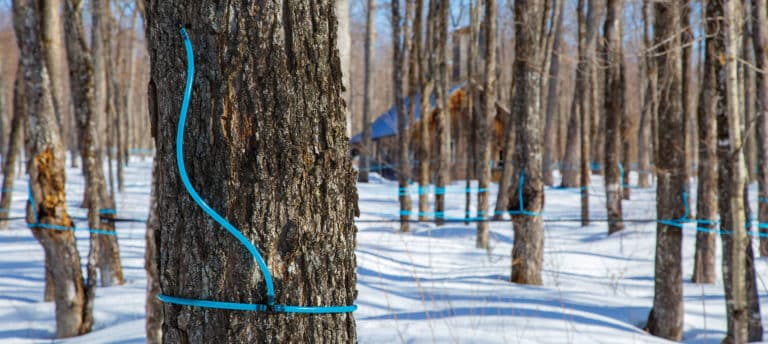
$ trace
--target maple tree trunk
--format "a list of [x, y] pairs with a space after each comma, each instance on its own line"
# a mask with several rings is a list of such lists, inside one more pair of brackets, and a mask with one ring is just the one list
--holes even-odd
[[622, 121], [625, 115], [625, 70], [623, 58], [622, 41], [623, 26], [622, 21], [623, 0], [608, 0], [604, 31], [605, 38], [604, 55], [604, 60], [607, 65], [606, 71], [605, 88], [606, 129], [604, 146], [605, 154], [605, 176], [606, 204], [608, 219], [608, 233], [611, 234], [623, 230], [624, 226], [622, 213], [623, 183], [620, 168], [622, 136], [621, 131]]
[[[149, 97], [151, 118], [158, 157], [173, 157], [186, 68], [183, 40], [175, 35], [186, 18], [196, 18], [187, 27], [195, 55], [195, 76], [185, 133], [185, 159], [191, 182], [210, 206], [223, 214], [262, 253], [275, 281], [276, 304], [316, 306], [352, 305], [356, 294], [354, 214], [358, 214], [355, 175], [348, 154], [339, 59], [335, 44], [336, 26], [333, 1], [266, 3], [238, 1], [216, 8], [181, 1], [148, 0], [146, 18], [151, 66]], [[263, 275], [245, 249], [197, 206], [182, 186], [175, 158], [158, 159], [157, 213], [175, 216], [159, 216], [159, 272], [162, 295], [247, 303], [267, 303]], [[357, 341], [353, 313], [325, 314], [299, 314], [231, 311], [163, 304], [163, 342], [180, 343], [280, 342], [341, 343]]]
[[495, 0], [485, 0], [485, 21], [484, 30], [486, 43], [484, 55], [485, 61], [484, 85], [482, 113], [477, 115], [478, 142], [480, 165], [478, 180], [478, 216], [476, 242], [476, 248], [489, 249], [489, 236], [488, 221], [490, 217], [488, 213], [489, 205], [489, 189], [491, 177], [491, 168], [490, 164], [492, 148], [492, 139], [489, 134], [493, 132], [496, 115], [496, 108], [495, 104], [496, 96], [496, 48], [497, 6]]

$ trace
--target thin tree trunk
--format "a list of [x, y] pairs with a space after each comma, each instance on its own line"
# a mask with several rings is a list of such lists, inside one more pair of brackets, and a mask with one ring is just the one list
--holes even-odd
[[[514, 177], [515, 173], [515, 152], [517, 132], [517, 121], [511, 112], [503, 113], [505, 133], [504, 134], [504, 155], [503, 159], [504, 165], [502, 171], [493, 219], [498, 221], [503, 219], [503, 215], [507, 210], [510, 198], [510, 190], [514, 190], [513, 185], [517, 185]], [[514, 85], [512, 85], [511, 91], [514, 92]]]
[[[416, 0], [415, 14], [414, 19], [414, 48], [411, 54], [415, 54], [419, 78], [418, 78], [420, 93], [419, 114], [420, 112], [418, 154], [419, 164], [419, 185], [418, 196], [419, 194], [418, 217], [418, 221], [427, 221], [428, 217], [429, 203], [429, 196], [428, 189], [430, 182], [430, 133], [429, 129], [431, 120], [431, 112], [429, 99], [432, 92], [434, 83], [431, 79], [432, 72], [431, 67], [425, 65], [424, 52], [423, 47], [429, 48], [429, 42], [423, 39], [423, 24], [424, 4], [426, 0]], [[428, 51], [425, 55], [429, 55]]]
[[476, 107], [477, 89], [474, 78], [476, 73], [474, 68], [477, 64], [475, 57], [477, 55], [480, 25], [480, 9], [484, 0], [475, 0], [473, 5], [470, 1], [470, 29], [467, 58], [467, 79], [466, 83], [467, 105], [466, 109], [469, 122], [469, 141], [466, 148], [465, 163], [465, 186], [466, 190], [465, 195], [465, 213], [466, 225], [471, 217], [471, 180], [474, 178], [477, 171], [477, 153], [478, 131]]
[[768, 73], [764, 73], [768, 67], [768, 32], [768, 25], [766, 0], [753, 0], [753, 21], [754, 34], [753, 39], [756, 63], [757, 68], [763, 72], [757, 74], [756, 87], [757, 109], [757, 120], [756, 124], [757, 136], [757, 150], [758, 156], [757, 165], [759, 166], [757, 175], [758, 183], [758, 211], [757, 215], [758, 221], [761, 225], [759, 231], [765, 235], [760, 237], [760, 256], [768, 256], [768, 170], [764, 167], [768, 165]]
[[[657, 217], [662, 220], [673, 221], [682, 217], [685, 211], [681, 197], [685, 191], [684, 138], [680, 133], [685, 127], [683, 119], [682, 71], [681, 40], [679, 33], [681, 29], [681, 5], [677, 2], [657, 2], [653, 4], [655, 9], [654, 42], [660, 53], [656, 58], [660, 83], [664, 85], [660, 95], [658, 145], [655, 159], [658, 174], [657, 189]], [[647, 326], [651, 334], [671, 340], [680, 340], [683, 334], [682, 271], [681, 247], [682, 241], [681, 229], [668, 223], [658, 222], [657, 229], [655, 262], [654, 299]]]
[[496, 98], [496, 58], [497, 6], [495, 0], [485, 0], [485, 23], [484, 27], [485, 39], [485, 50], [484, 54], [485, 62], [483, 104], [483, 112], [477, 115], [477, 131], [480, 165], [480, 171], [478, 181], [478, 215], [476, 243], [477, 248], [489, 249], [488, 221], [490, 218], [488, 213], [489, 203], [489, 190], [491, 175], [491, 169], [490, 165], [492, 146], [492, 139], [489, 134], [494, 131], [494, 120], [496, 116], [496, 108], [495, 104]]
[[71, 228], [72, 224], [66, 210], [64, 163], [64, 153], [59, 130], [55, 117], [47, 69], [43, 61], [44, 52], [40, 44], [41, 9], [38, 4], [28, 0], [17, 0], [13, 2], [14, 25], [22, 63], [21, 69], [25, 78], [25, 106], [28, 118], [27, 134], [29, 145], [30, 157], [29, 168], [31, 201], [27, 209], [27, 220], [34, 236], [43, 246], [52, 276], [51, 280], [55, 291], [57, 338], [69, 337], [81, 334], [84, 329], [85, 294], [82, 273], [80, 267], [80, 259], [75, 242], [74, 232], [70, 230], [49, 230], [43, 226], [60, 226]]
[[559, 14], [555, 23], [554, 30], [554, 36], [552, 45], [548, 78], [548, 89], [546, 99], [546, 116], [544, 146], [543, 173], [544, 184], [548, 186], [554, 185], [553, 174], [553, 170], [556, 163], [555, 157], [557, 121], [556, 117], [559, 110], [558, 91], [560, 68], [560, 59], [562, 35], [564, 5], [565, 1], [561, 0], [555, 5]]
[[[99, 195], [99, 190], [105, 188], [101, 163], [101, 157], [96, 154], [95, 142], [96, 136], [95, 119], [97, 115], [94, 98], [94, 73], [91, 55], [86, 44], [86, 36], [81, 17], [81, 8], [82, 2], [78, 0], [66, 1], [64, 9], [65, 37], [67, 58], [69, 62], [69, 71], [71, 102], [74, 106], [81, 155], [86, 177], [86, 190], [91, 193], [88, 197], [88, 228], [93, 229], [101, 229], [100, 211], [102, 202]], [[100, 254], [100, 235], [95, 232], [90, 233], [90, 248], [88, 257], [83, 324], [83, 332], [89, 332], [93, 322], [93, 308], [97, 274], [96, 270]]]
[[[717, 171], [718, 167], [717, 154], [717, 131], [716, 112], [718, 106], [724, 106], [723, 99], [718, 98], [716, 90], [717, 74], [721, 69], [715, 48], [718, 31], [722, 23], [711, 17], [707, 12], [705, 58], [698, 105], [698, 126], [699, 154], [696, 219], [698, 227], [706, 230], [696, 232], [696, 246], [693, 277], [693, 283], [714, 283], [716, 278], [715, 265], [715, 246], [718, 208], [717, 203]], [[706, 5], [705, 12], [711, 10]]]
[[158, 175], [160, 171], [157, 170], [158, 162], [156, 159], [153, 163], [152, 188], [150, 202], [149, 216], [147, 220], [145, 256], [145, 267], [147, 279], [146, 314], [146, 331], [147, 343], [152, 344], [158, 344], [162, 342], [163, 308], [162, 304], [158, 298], [160, 291], [160, 277], [158, 273], [159, 268], [158, 261], [159, 256], [158, 252], [160, 233], [160, 219], [158, 215], [158, 203], [157, 190], [159, 187]]
[[588, 67], [586, 59], [586, 17], [584, 9], [585, 0], [578, 0], [577, 6], [578, 34], [578, 62], [576, 67], [575, 84], [568, 123], [567, 134], [566, 149], [561, 169], [562, 177], [561, 186], [565, 188], [579, 187], [581, 182], [581, 170], [580, 165], [582, 158], [582, 118], [585, 112], [582, 106], [583, 102], [582, 99], [586, 97], [585, 88], [587, 84], [585, 77]]
[[433, 75], [435, 81], [435, 102], [437, 106], [436, 122], [437, 150], [435, 213], [435, 222], [439, 227], [445, 223], [445, 202], [446, 186], [449, 182], [451, 167], [451, 145], [450, 116], [447, 106], [448, 91], [447, 80], [446, 46], [447, 42], [447, 21], [449, 6], [448, 0], [431, 0], [432, 5], [430, 10], [433, 23], [432, 43]]
[[640, 125], [638, 141], [638, 187], [645, 188], [651, 187], [653, 174], [651, 170], [651, 153], [654, 149], [653, 143], [655, 139], [652, 135], [655, 135], [652, 129], [656, 116], [657, 110], [657, 71], [651, 48], [653, 44], [651, 40], [651, 29], [652, 9], [649, 1], [643, 1], [642, 9], [644, 26], [643, 39], [645, 68], [645, 88]]
[[[185, 68], [181, 39], [171, 40], [167, 33], [177, 32], [184, 18], [196, 18], [187, 29], [195, 50], [196, 70], [185, 133], [186, 163], [191, 182], [213, 208], [219, 210], [262, 253], [275, 281], [275, 305], [337, 306], [352, 305], [356, 294], [354, 214], [358, 213], [355, 176], [348, 154], [338, 51], [335, 46], [336, 24], [333, 1], [266, 3], [235, 1], [212, 12], [208, 6], [191, 6], [184, 1], [150, 0], [147, 4], [147, 28], [151, 63], [150, 112], [156, 137], [157, 157], [173, 157]], [[158, 159], [158, 214], [177, 214], [159, 217], [159, 275], [163, 295], [255, 304], [267, 302], [263, 271], [258, 270], [251, 257], [195, 204], [182, 185], [175, 159]], [[356, 343], [356, 331], [353, 313], [321, 314], [298, 314], [263, 312], [239, 312], [164, 304], [163, 342], [221, 343], [248, 342]], [[225, 17], [233, 30], [210, 31]]]
[[42, 18], [41, 25], [41, 41], [45, 62], [49, 77], [55, 116], [61, 132], [63, 144], [66, 144], [68, 135], [65, 124], [64, 112], [69, 108], [69, 102], [65, 101], [65, 78], [64, 80], [66, 56], [64, 49], [62, 32], [61, 11], [61, 0], [43, 0], [41, 11]]
[[541, 274], [544, 244], [543, 220], [540, 214], [544, 206], [544, 188], [542, 178], [542, 145], [541, 126], [542, 116], [540, 104], [542, 70], [538, 62], [543, 60], [545, 50], [543, 46], [548, 15], [546, 1], [526, 1], [520, 0], [515, 2], [514, 7], [516, 40], [514, 69], [516, 82], [512, 109], [517, 121], [517, 150], [515, 158], [515, 164], [520, 172], [518, 180], [524, 176], [524, 183], [509, 186], [515, 190], [521, 187], [523, 205], [516, 197], [510, 197], [510, 209], [523, 209], [526, 213], [513, 215], [514, 237], [514, 244], [512, 252], [511, 282], [538, 285], [542, 283]]
[[611, 234], [624, 229], [622, 210], [622, 199], [623, 177], [620, 173], [621, 146], [622, 140], [621, 130], [623, 118], [625, 117], [625, 76], [622, 45], [623, 31], [622, 17], [623, 13], [623, 0], [608, 0], [606, 6], [607, 10], [604, 29], [605, 40], [604, 51], [604, 60], [607, 65], [605, 83], [605, 96], [606, 128], [604, 149], [605, 153], [605, 173], [606, 207], [609, 222], [608, 233]]
[[[741, 26], [738, 5], [735, 0], [724, 0], [723, 8], [724, 26], [723, 43], [720, 53], [726, 60], [717, 84], [725, 89], [721, 96], [725, 98], [726, 106], [718, 114], [718, 153], [720, 165], [720, 191], [719, 204], [722, 226], [730, 231], [732, 238], [723, 238], [723, 276], [726, 289], [726, 301], [729, 324], [728, 333], [724, 341], [732, 340], [736, 343], [746, 343], [749, 335], [748, 288], [745, 280], [749, 279], [747, 263], [747, 244], [744, 197], [745, 167], [742, 143], [737, 59], [738, 55], [738, 30]], [[734, 276], [745, 276], [745, 278], [734, 278]]]
[[358, 181], [365, 183], [369, 182], [370, 162], [370, 155], [372, 151], [371, 134], [371, 126], [372, 104], [374, 96], [374, 79], [375, 75], [372, 70], [373, 66], [373, 47], [375, 39], [375, 24], [376, 0], [367, 0], [367, 10], [366, 33], [364, 44], [364, 76], [365, 80], [364, 85], [363, 118], [362, 149], [361, 147]]
[[581, 158], [580, 173], [581, 181], [580, 185], [581, 189], [581, 220], [582, 226], [586, 226], [590, 223], [589, 198], [589, 191], [591, 172], [591, 153], [592, 125], [593, 113], [598, 111], [593, 101], [595, 97], [593, 93], [598, 86], [594, 78], [595, 73], [593, 69], [595, 53], [596, 39], [598, 28], [597, 22], [599, 15], [597, 5], [597, 0], [587, 0], [587, 8], [586, 27], [584, 43], [584, 59], [579, 62], [580, 65], [579, 70], [582, 74], [577, 79], [577, 86], [581, 93], [579, 99], [579, 111], [581, 115]]
[[[25, 94], [24, 76], [22, 70], [22, 65], [20, 60], [16, 75], [16, 79], [14, 85], [13, 110], [10, 133], [8, 137], [8, 144], [6, 154], [3, 160], [3, 174], [2, 197], [0, 201], [0, 218], [7, 219], [10, 214], [10, 208], [13, 196], [14, 183], [16, 175], [16, 170], [15, 166], [23, 144], [22, 138], [25, 125], [26, 116], [25, 105], [26, 101]], [[0, 220], [0, 229], [7, 229], [9, 224], [7, 220]], [[52, 301], [52, 292], [49, 297], [45, 297], [46, 301]]]
[[346, 128], [345, 132], [348, 138], [352, 136], [351, 94], [351, 58], [352, 42], [350, 28], [350, 0], [335, 0], [335, 10], [338, 22], [337, 31], [337, 43], [339, 51], [343, 88], [342, 97], [345, 103], [345, 120]]
[[[691, 87], [693, 70], [692, 65], [692, 46], [694, 38], [689, 19], [691, 10], [689, 0], [681, 1], [681, 19], [682, 71], [682, 99], [684, 128], [681, 132], [684, 139], [684, 150], [685, 179], [684, 183], [688, 204], [693, 204], [693, 194], [690, 190], [690, 182], [693, 169], [693, 161], [692, 154], [693, 145], [690, 139], [691, 135], [693, 112]], [[695, 214], [691, 213], [688, 214], [690, 219], [695, 219]]]
[[407, 116], [404, 107], [403, 93], [402, 89], [403, 85], [403, 74], [404, 52], [403, 40], [401, 32], [401, 15], [399, 7], [399, 1], [391, 1], [392, 19], [393, 49], [393, 64], [392, 75], [394, 100], [398, 123], [398, 165], [400, 170], [398, 174], [399, 188], [400, 216], [400, 232], [409, 232], [409, 226], [411, 207], [411, 202], [408, 184], [410, 177], [410, 163], [408, 153], [409, 134], [407, 124]]

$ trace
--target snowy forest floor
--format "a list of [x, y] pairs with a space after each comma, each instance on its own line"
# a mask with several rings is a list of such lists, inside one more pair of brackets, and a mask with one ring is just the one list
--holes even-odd
[[[641, 331], [653, 301], [655, 223], [629, 223], [622, 233], [608, 237], [605, 222], [582, 227], [578, 221], [545, 223], [544, 286], [525, 286], [508, 283], [513, 238], [511, 222], [491, 223], [491, 250], [475, 249], [475, 224], [451, 223], [438, 228], [432, 223], [411, 224], [411, 233], [399, 234], [397, 222], [373, 223], [369, 220], [390, 220], [398, 218], [397, 183], [374, 177], [371, 183], [358, 185], [361, 215], [359, 219], [357, 248], [359, 309], [355, 314], [360, 343], [658, 343], [665, 342]], [[22, 221], [13, 221], [8, 231], [0, 231], [0, 343], [51, 343], [55, 333], [54, 304], [42, 302], [44, 279], [43, 251]], [[54, 342], [69, 343], [144, 343], [144, 304], [145, 298], [144, 243], [145, 225], [133, 223], [118, 223], [118, 233], [126, 284], [118, 287], [98, 288], [94, 332], [82, 337]], [[719, 262], [721, 255], [718, 238], [718, 282], [713, 285], [690, 284], [696, 231], [692, 226], [686, 226], [684, 238], [684, 343], [719, 343], [725, 334], [726, 316]], [[125, 191], [117, 195], [119, 217], [146, 219], [148, 211], [151, 175], [151, 159], [133, 159], [125, 172]], [[544, 218], [578, 219], [580, 214], [579, 190], [547, 188]], [[632, 200], [624, 202], [625, 218], [655, 218], [655, 189], [632, 189]], [[86, 211], [78, 206], [82, 199], [83, 179], [79, 169], [67, 169], [67, 197], [70, 214], [83, 217]], [[447, 217], [463, 217], [465, 197], [463, 180], [447, 187]], [[768, 261], [758, 257], [756, 264], [764, 327], [768, 327], [768, 290], [762, 279], [768, 279]], [[590, 190], [592, 218], [606, 218], [602, 178], [594, 176]], [[23, 176], [15, 182], [12, 216], [23, 216], [26, 199], [26, 181]], [[84, 263], [88, 245], [88, 232], [77, 230], [78, 246]], [[753, 208], [756, 196], [754, 185], [750, 191]], [[496, 193], [495, 184], [490, 190], [493, 200]]]

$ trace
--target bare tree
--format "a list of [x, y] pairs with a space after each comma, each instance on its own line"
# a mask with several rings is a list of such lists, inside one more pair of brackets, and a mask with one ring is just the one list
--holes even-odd
[[546, 113], [544, 148], [543, 168], [545, 185], [554, 185], [553, 172], [556, 163], [555, 159], [557, 119], [560, 104], [558, 101], [558, 90], [560, 71], [560, 62], [563, 20], [564, 0], [556, 1], [557, 11], [552, 11], [557, 13], [557, 18], [551, 30], [553, 37], [552, 45], [551, 47], [549, 72], [547, 80]]
[[[6, 220], [9, 216], [9, 211], [13, 195], [13, 190], [16, 173], [15, 166], [20, 152], [22, 148], [23, 131], [25, 126], [26, 114], [24, 107], [26, 102], [24, 93], [25, 89], [21, 60], [20, 60], [16, 75], [16, 79], [14, 84], [13, 111], [10, 132], [8, 137], [7, 150], [3, 160], [3, 174], [2, 197], [0, 203], [0, 229], [7, 229], [9, 222]], [[46, 294], [51, 296], [51, 298], [46, 297], [47, 301], [52, 301], [52, 294]]]
[[67, 213], [65, 196], [64, 153], [58, 125], [55, 116], [48, 72], [44, 62], [44, 53], [40, 38], [41, 22], [42, 18], [40, 4], [27, 0], [14, 0], [13, 4], [14, 26], [21, 57], [21, 66], [24, 77], [25, 106], [28, 120], [27, 132], [30, 160], [28, 165], [30, 181], [30, 200], [27, 210], [27, 221], [34, 236], [44, 248], [48, 271], [51, 275], [50, 282], [53, 286], [56, 311], [57, 337], [69, 337], [88, 332], [90, 328], [88, 310], [82, 273], [80, 267], [80, 259], [75, 242], [74, 232], [70, 230], [52, 230], [48, 228], [72, 228], [72, 222]]
[[364, 73], [365, 77], [364, 86], [363, 124], [362, 143], [362, 148], [360, 154], [360, 160], [358, 177], [358, 181], [366, 183], [369, 181], [370, 163], [370, 155], [372, 151], [371, 134], [371, 125], [372, 105], [374, 94], [374, 75], [372, 70], [373, 66], [373, 47], [375, 39], [375, 26], [376, 0], [367, 0], [366, 29], [366, 33], [364, 45]]
[[562, 181], [560, 186], [570, 188], [580, 186], [580, 174], [581, 170], [579, 166], [581, 159], [581, 119], [586, 110], [582, 108], [582, 99], [586, 97], [586, 93], [585, 88], [589, 80], [585, 79], [588, 66], [586, 54], [586, 17], [584, 9], [585, 0], [578, 0], [577, 4], [576, 13], [578, 24], [578, 62], [575, 74], [576, 84], [570, 108], [570, 112], [567, 129], [566, 149], [561, 167]]
[[398, 175], [399, 187], [400, 217], [401, 221], [400, 226], [400, 232], [408, 232], [411, 208], [411, 199], [408, 189], [408, 185], [410, 177], [410, 163], [408, 151], [409, 135], [402, 91], [403, 83], [404, 46], [401, 31], [402, 28], [399, 1], [391, 1], [391, 14], [393, 46], [393, 64], [392, 73], [394, 100], [398, 124], [398, 153], [399, 171]]
[[643, 33], [643, 46], [645, 53], [643, 54], [645, 70], [645, 88], [640, 127], [638, 134], [638, 186], [646, 188], [651, 186], [651, 178], [653, 174], [651, 171], [651, 152], [654, 148], [653, 144], [655, 140], [652, 136], [652, 127], [657, 115], [657, 72], [653, 54], [651, 50], [652, 45], [651, 30], [652, 9], [649, 1], [643, 1], [642, 10], [644, 30]]
[[[349, 160], [339, 59], [336, 43], [335, 1], [287, 2], [277, 6], [249, 1], [234, 1], [217, 8], [190, 6], [185, 1], [153, 0], [147, 2], [146, 17], [151, 66], [150, 109], [159, 157], [174, 157], [175, 141], [183, 95], [179, 86], [184, 84], [184, 53], [181, 41], [172, 41], [167, 34], [177, 31], [184, 18], [195, 18], [188, 30], [193, 47], [206, 47], [194, 51], [196, 80], [192, 83], [187, 125], [184, 156], [191, 181], [213, 209], [226, 209], [225, 216], [264, 257], [274, 278], [276, 292], [272, 301], [265, 291], [265, 271], [260, 271], [238, 241], [232, 240], [193, 201], [184, 190], [175, 159], [158, 159], [158, 214], [177, 214], [159, 217], [159, 272], [162, 294], [179, 297], [209, 297], [219, 301], [271, 304], [276, 312], [237, 312], [164, 304], [163, 342], [320, 342], [343, 343], [356, 341], [355, 321], [351, 313], [297, 315], [279, 312], [281, 305], [334, 306], [351, 305], [355, 297], [355, 229], [353, 217], [358, 212], [354, 170]], [[233, 25], [232, 30], [210, 31], [224, 18]]]
[[[766, 0], [752, 0], [753, 8], [752, 14], [754, 35], [753, 39], [756, 64], [757, 68], [763, 72], [757, 74], [756, 86], [757, 110], [757, 148], [758, 156], [757, 165], [763, 167], [768, 165], [768, 73], [764, 73], [768, 67], [768, 27], [768, 19], [766, 19]], [[757, 219], [759, 223], [768, 224], [768, 171], [764, 168], [758, 168], [757, 175], [759, 191]], [[762, 235], [760, 241], [760, 256], [768, 256], [768, 237]], [[761, 233], [768, 233], [768, 227], [763, 226], [759, 229]]]
[[[541, 272], [543, 259], [544, 231], [542, 218], [539, 214], [544, 207], [544, 187], [542, 179], [542, 147], [541, 124], [542, 116], [540, 103], [542, 70], [540, 65], [545, 53], [544, 44], [550, 1], [528, 0], [517, 0], [514, 5], [516, 39], [514, 71], [516, 80], [512, 107], [517, 123], [517, 151], [515, 157], [515, 165], [519, 167], [518, 180], [523, 179], [523, 183], [511, 184], [510, 188], [522, 188], [522, 200], [511, 196], [509, 208], [525, 210], [512, 216], [514, 231], [514, 245], [512, 251], [511, 282], [538, 285], [542, 283]], [[517, 196], [517, 192], [509, 192]]]
[[709, 12], [713, 3], [709, 3], [703, 9], [707, 18], [705, 27], [706, 37], [705, 57], [698, 104], [698, 132], [699, 147], [698, 158], [699, 162], [698, 168], [697, 205], [696, 212], [697, 226], [712, 231], [696, 231], [696, 248], [693, 281], [697, 283], [714, 283], [716, 278], [715, 271], [715, 246], [718, 210], [717, 205], [717, 180], [718, 176], [717, 145], [717, 129], [716, 114], [717, 108], [725, 106], [716, 91], [717, 73], [722, 69], [719, 62], [716, 48], [718, 32], [722, 26], [722, 18], [711, 17]]
[[489, 135], [493, 130], [492, 125], [496, 116], [496, 58], [497, 6], [495, 0], [485, 0], [485, 23], [484, 27], [485, 39], [485, 62], [484, 85], [482, 113], [477, 115], [477, 131], [480, 165], [478, 184], [478, 214], [476, 247], [488, 249], [489, 245], [488, 221], [489, 195], [488, 189], [490, 185], [491, 173], [490, 163], [491, 157], [491, 145], [492, 141]]
[[430, 17], [433, 23], [431, 57], [433, 61], [432, 75], [435, 81], [435, 102], [437, 107], [436, 122], [437, 165], [436, 170], [435, 220], [437, 225], [442, 225], [445, 220], [445, 187], [449, 182], [451, 167], [450, 155], [451, 151], [450, 118], [447, 106], [448, 90], [447, 59], [447, 24], [450, 2], [446, 0], [430, 0]]
[[597, 4], [597, 0], [587, 0], [587, 6], [586, 29], [584, 43], [584, 59], [580, 59], [578, 69], [581, 75], [577, 76], [577, 86], [583, 93], [579, 95], [579, 112], [581, 115], [581, 137], [580, 141], [581, 145], [580, 183], [581, 191], [581, 211], [582, 225], [585, 226], [589, 224], [589, 189], [591, 173], [591, 166], [590, 159], [592, 155], [591, 153], [592, 121], [594, 114], [599, 111], [593, 101], [597, 97], [593, 94], [598, 86], [595, 80], [594, 63], [596, 47], [596, 39], [598, 28], [597, 22], [599, 17]]
[[622, 46], [623, 32], [623, 26], [622, 21], [624, 0], [608, 0], [604, 31], [605, 38], [603, 59], [607, 65], [605, 72], [605, 88], [606, 136], [604, 148], [605, 152], [605, 175], [606, 205], [609, 223], [608, 233], [611, 234], [624, 229], [622, 210], [622, 176], [620, 172], [621, 145], [622, 141], [621, 134], [622, 121], [625, 115], [625, 92], [626, 86]]
[[352, 137], [352, 118], [350, 109], [351, 79], [350, 74], [352, 42], [350, 28], [350, 0], [335, 0], [335, 10], [338, 22], [337, 31], [337, 42], [339, 53], [342, 77], [343, 91], [342, 95], [345, 102], [346, 134], [348, 137]]
[[681, 228], [669, 222], [682, 217], [685, 211], [681, 197], [685, 191], [684, 138], [680, 133], [685, 127], [683, 119], [682, 71], [681, 40], [679, 33], [681, 29], [681, 5], [675, 1], [654, 3], [655, 14], [654, 39], [659, 81], [664, 85], [659, 96], [659, 111], [658, 144], [655, 158], [658, 177], [657, 186], [657, 217], [662, 220], [657, 225], [654, 283], [655, 288], [653, 307], [648, 318], [647, 327], [651, 334], [671, 340], [681, 340], [683, 331], [682, 274], [681, 248], [682, 242]]
[[[469, 224], [469, 220], [471, 216], [471, 181], [477, 173], [477, 141], [478, 137], [477, 126], [477, 113], [476, 109], [477, 89], [474, 78], [476, 73], [475, 71], [477, 63], [475, 57], [479, 48], [480, 14], [480, 9], [483, 4], [483, 0], [474, 0], [474, 4], [470, 1], [470, 13], [469, 24], [470, 30], [466, 63], [467, 75], [467, 104], [466, 108], [469, 128], [469, 135], [465, 158], [465, 187], [467, 191], [465, 194], [465, 214], [466, 224]], [[501, 218], [500, 214], [493, 216], [497, 217]]]

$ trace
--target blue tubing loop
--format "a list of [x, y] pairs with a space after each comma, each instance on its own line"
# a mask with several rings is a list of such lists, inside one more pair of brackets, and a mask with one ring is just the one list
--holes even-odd
[[541, 212], [533, 212], [525, 210], [523, 198], [523, 189], [525, 177], [525, 169], [521, 170], [521, 171], [518, 189], [518, 194], [519, 210], [512, 210], [508, 211], [508, 214], [512, 215], [535, 216], [541, 216]]
[[192, 47], [187, 31], [182, 27], [180, 34], [184, 42], [187, 60], [187, 75], [176, 138], [176, 158], [180, 176], [183, 184], [189, 194], [201, 209], [223, 227], [241, 243], [253, 257], [260, 269], [264, 277], [267, 290], [267, 304], [252, 304], [199, 300], [174, 297], [163, 295], [157, 296], [161, 301], [179, 305], [233, 310], [254, 311], [266, 311], [316, 314], [353, 312], [357, 309], [357, 305], [343, 306], [296, 306], [275, 304], [275, 296], [273, 280], [266, 263], [258, 250], [247, 238], [230, 223], [208, 205], [201, 197], [191, 184], [185, 166], [183, 154], [184, 130], [194, 78], [194, 59]]

